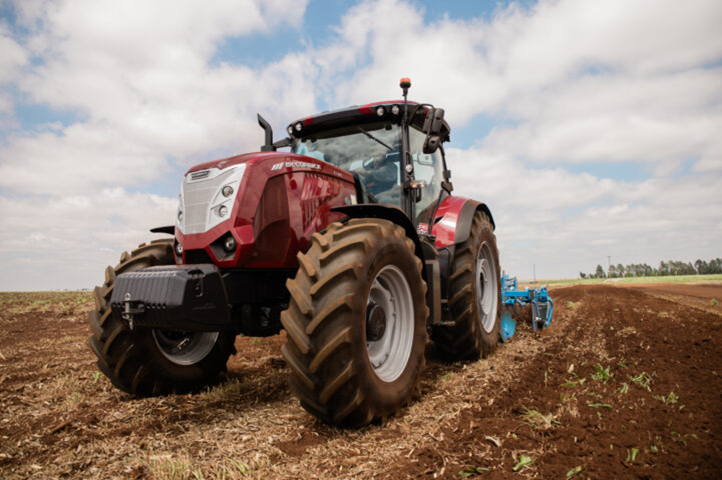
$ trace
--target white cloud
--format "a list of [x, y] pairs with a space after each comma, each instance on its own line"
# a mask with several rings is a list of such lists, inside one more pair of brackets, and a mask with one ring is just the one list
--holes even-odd
[[173, 224], [176, 200], [145, 193], [130, 193], [120, 188], [64, 197], [8, 198], [0, 196], [0, 222], [3, 226], [0, 236], [0, 271], [2, 290], [35, 290], [91, 287], [93, 283], [101, 283], [105, 265], [116, 265], [121, 252], [158, 236], [148, 233], [149, 227]]
[[[25, 288], [36, 285], [28, 267], [45, 263], [49, 286], [60, 286], [69, 265], [89, 264], [74, 271], [72, 286], [83, 286], [98, 263], [114, 262], [116, 252], [146, 238], [146, 230], [174, 212], [175, 200], [127, 190], [149, 191], [153, 183], [201, 160], [257, 149], [263, 138], [254, 116], [259, 111], [277, 128], [315, 111], [321, 102], [333, 108], [399, 97], [398, 78], [412, 77], [411, 97], [443, 106], [453, 129], [471, 125], [479, 115], [500, 119], [499, 125], [470, 149], [450, 148], [448, 152], [457, 192], [489, 202], [497, 221], [503, 260], [511, 272], [530, 277], [529, 264], [537, 261], [539, 274], [571, 275], [602, 262], [606, 255], [639, 255], [621, 263], [670, 258], [717, 256], [715, 239], [720, 235], [722, 148], [722, 67], [722, 35], [718, 26], [722, 3], [714, 1], [687, 2], [562, 0], [542, 2], [528, 9], [515, 4], [498, 7], [491, 19], [442, 19], [426, 24], [421, 8], [400, 0], [365, 1], [349, 9], [333, 37], [311, 47], [303, 44], [277, 61], [254, 68], [217, 61], [217, 48], [229, 38], [299, 27], [306, 2], [245, 0], [210, 2], [199, 8], [190, 2], [147, 2], [24, 0], [15, 2], [20, 22], [30, 33], [16, 39], [0, 26], [0, 76], [40, 104], [77, 113], [77, 122], [9, 135], [0, 149], [0, 214], [9, 227], [0, 240], [6, 270]], [[626, 162], [645, 165], [654, 174], [645, 180], [627, 182], [578, 172], [588, 162]], [[0, 111], [12, 112], [11, 96], [0, 94]], [[30, 246], [49, 245], [63, 254], [39, 253]], [[92, 238], [91, 257], [77, 238]], [[692, 173], [674, 177], [691, 164]]]

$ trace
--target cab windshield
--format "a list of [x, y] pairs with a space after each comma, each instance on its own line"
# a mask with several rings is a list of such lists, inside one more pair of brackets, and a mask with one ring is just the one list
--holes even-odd
[[291, 152], [327, 162], [352, 173], [357, 173], [363, 189], [369, 194], [371, 199], [379, 203], [390, 203], [401, 206], [401, 184], [400, 147], [401, 143], [399, 126], [386, 122], [379, 122], [366, 124], [349, 126], [320, 132], [294, 141]]

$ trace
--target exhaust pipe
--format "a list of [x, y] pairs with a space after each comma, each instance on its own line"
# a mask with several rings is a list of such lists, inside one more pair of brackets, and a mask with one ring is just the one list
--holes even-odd
[[276, 148], [273, 144], [273, 133], [271, 125], [259, 114], [257, 114], [258, 124], [264, 129], [265, 133], [265, 144], [259, 149], [263, 152], [270, 151], [276, 151]]

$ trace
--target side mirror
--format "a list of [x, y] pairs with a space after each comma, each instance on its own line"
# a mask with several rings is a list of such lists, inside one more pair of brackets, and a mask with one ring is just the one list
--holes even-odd
[[444, 110], [440, 108], [432, 108], [427, 112], [422, 129], [426, 136], [423, 147], [423, 153], [427, 154], [431, 154], [435, 152], [441, 144], [441, 140], [440, 136], [444, 118]]
[[431, 154], [435, 153], [438, 149], [440, 145], [440, 136], [430, 136], [428, 133], [423, 145], [423, 154]]

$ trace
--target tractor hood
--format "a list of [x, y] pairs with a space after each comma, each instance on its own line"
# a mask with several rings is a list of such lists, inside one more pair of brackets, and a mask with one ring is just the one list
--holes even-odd
[[185, 174], [212, 168], [217, 168], [221, 170], [236, 165], [246, 163], [252, 160], [260, 160], [271, 157], [286, 157], [288, 153], [270, 152], [256, 152], [240, 155], [214, 160], [196, 165], [190, 168]]
[[211, 161], [194, 166], [185, 175], [182, 182], [175, 228], [176, 245], [175, 250], [177, 264], [212, 263], [221, 268], [235, 267], [260, 268], [292, 268], [296, 265], [295, 254], [306, 246], [312, 234], [333, 221], [338, 221], [343, 215], [331, 212], [331, 207], [356, 203], [356, 193], [353, 175], [330, 164], [317, 159], [286, 152], [258, 152]]

